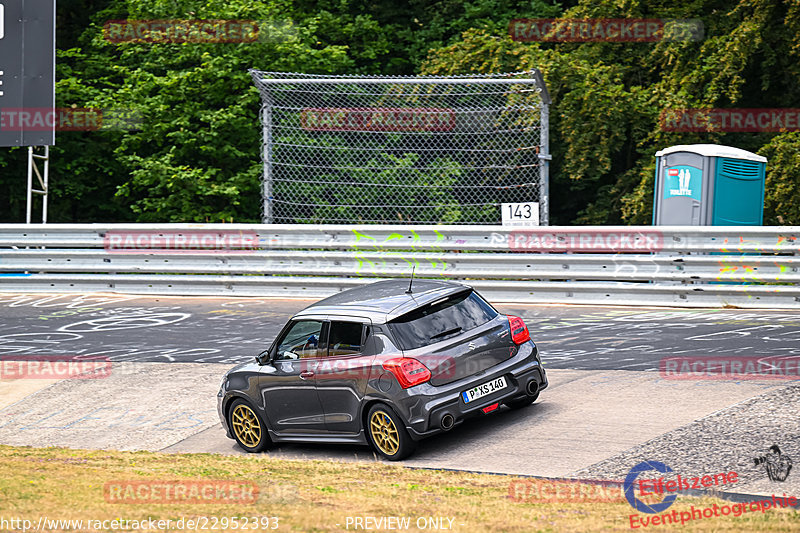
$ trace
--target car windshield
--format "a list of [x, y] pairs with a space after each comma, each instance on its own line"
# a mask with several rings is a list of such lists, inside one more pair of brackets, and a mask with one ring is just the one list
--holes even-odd
[[400, 317], [390, 322], [389, 326], [400, 347], [404, 350], [411, 350], [441, 341], [477, 327], [488, 322], [498, 314], [491, 305], [473, 291], [469, 290], [451, 296], [424, 306]]

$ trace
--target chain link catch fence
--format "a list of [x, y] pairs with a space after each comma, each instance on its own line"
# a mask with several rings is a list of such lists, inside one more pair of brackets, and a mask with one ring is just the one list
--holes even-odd
[[261, 118], [263, 133], [262, 221], [266, 223], [500, 224], [502, 204], [537, 202], [539, 224], [548, 225], [549, 95], [539, 70], [504, 74], [439, 77], [349, 77], [249, 70], [262, 98]]

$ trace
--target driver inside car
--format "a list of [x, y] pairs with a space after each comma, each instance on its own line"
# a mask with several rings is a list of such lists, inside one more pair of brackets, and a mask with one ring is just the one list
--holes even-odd
[[[308, 349], [312, 349], [316, 350], [318, 346], [319, 340], [316, 335], [312, 334], [301, 347], [300, 351], [304, 352]], [[282, 355], [281, 359], [289, 359], [294, 360], [300, 358], [300, 355], [292, 351], [284, 351]]]

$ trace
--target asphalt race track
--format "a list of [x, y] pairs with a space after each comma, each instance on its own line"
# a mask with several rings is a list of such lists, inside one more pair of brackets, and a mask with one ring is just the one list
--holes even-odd
[[[800, 356], [800, 311], [699, 310], [564, 306], [498, 305], [501, 312], [523, 316], [540, 349], [551, 383], [533, 406], [514, 412], [503, 409], [424, 442], [407, 465], [545, 476], [621, 479], [636, 462], [645, 459], [661, 460], [680, 473], [739, 471], [738, 492], [799, 492], [800, 473], [777, 487], [753, 461], [775, 443], [789, 456], [800, 457], [800, 385], [791, 380], [677, 380], [664, 378], [658, 370], [662, 358], [672, 356], [719, 356], [793, 359]], [[289, 316], [310, 302], [296, 300], [142, 297], [119, 295], [0, 295], [0, 359], [24, 356], [103, 356], [112, 361], [112, 372], [106, 379], [0, 379], [0, 444], [230, 453], [244, 453], [220, 430], [216, 413], [216, 393], [222, 373], [234, 364], [248, 360], [267, 347]], [[376, 460], [367, 447], [282, 445], [265, 453], [277, 456], [348, 460]]]
[[[0, 354], [98, 355], [120, 362], [205, 363], [234, 364], [248, 360], [267, 347], [289, 316], [311, 302], [306, 300], [230, 299], [167, 297], [158, 298], [115, 295], [18, 295], [0, 294]], [[545, 357], [547, 367], [556, 369], [657, 371], [662, 357], [676, 355], [800, 356], [800, 312], [768, 311], [656, 309], [568, 306], [500, 305], [501, 312], [522, 316]]]

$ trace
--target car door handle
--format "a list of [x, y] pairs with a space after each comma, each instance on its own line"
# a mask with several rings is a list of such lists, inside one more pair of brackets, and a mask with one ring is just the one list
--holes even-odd
[[300, 378], [305, 380], [306, 379], [313, 377], [315, 375], [314, 372], [310, 371], [304, 371], [299, 374]]

